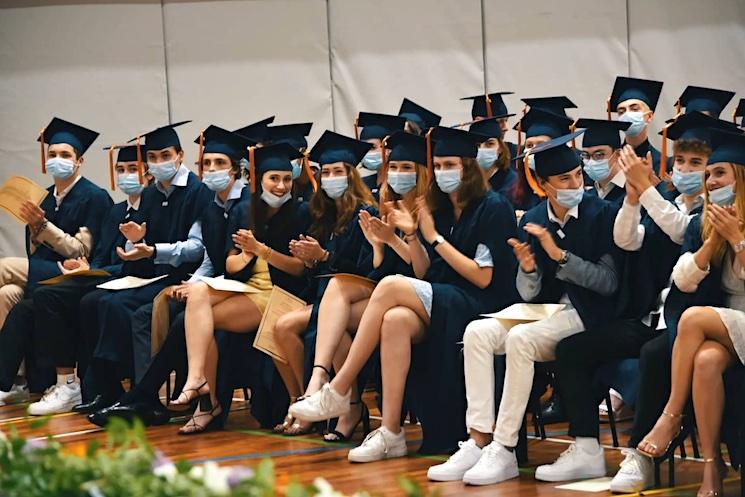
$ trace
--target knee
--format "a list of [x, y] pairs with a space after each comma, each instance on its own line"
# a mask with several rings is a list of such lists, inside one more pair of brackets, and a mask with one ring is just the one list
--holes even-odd
[[196, 303], [202, 303], [205, 301], [209, 301], [210, 293], [210, 287], [206, 283], [202, 282], [193, 283], [189, 289], [187, 304], [191, 302]]
[[383, 316], [381, 331], [381, 341], [389, 342], [395, 340], [402, 340], [403, 337], [409, 337], [406, 333], [406, 327], [409, 322], [409, 317], [405, 309], [399, 308], [394, 308], [387, 311]]
[[407, 284], [405, 279], [402, 276], [387, 276], [380, 281], [376, 286], [371, 297], [371, 301], [379, 301], [389, 299], [395, 296], [397, 291], [399, 291], [403, 285]]
[[275, 334], [283, 341], [297, 334], [295, 330], [297, 327], [295, 324], [295, 320], [293, 319], [292, 314], [288, 314], [282, 316], [276, 321], [274, 329]]
[[714, 349], [708, 348], [701, 348], [696, 354], [694, 358], [694, 375], [713, 379], [722, 375], [726, 367], [726, 362], [720, 352]]
[[495, 334], [495, 329], [498, 323], [495, 319], [480, 319], [469, 323], [466, 328], [463, 336], [464, 348], [465, 349], [479, 348], [485, 344], [490, 336], [491, 335]]
[[691, 307], [685, 310], [678, 321], [677, 337], [688, 336], [696, 332], [700, 331], [701, 325], [701, 318], [706, 308], [696, 306], [698, 307]]
[[505, 342], [505, 349], [508, 356], [511, 353], [520, 353], [524, 354], [532, 348], [532, 341], [529, 333], [529, 329], [524, 327], [524, 325], [519, 325], [512, 328], [508, 333]]

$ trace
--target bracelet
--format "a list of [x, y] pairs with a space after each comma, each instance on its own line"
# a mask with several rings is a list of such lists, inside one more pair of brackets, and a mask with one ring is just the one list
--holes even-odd
[[741, 252], [745, 251], [745, 238], [733, 245], [733, 249], [735, 253], [735, 254], [739, 254]]
[[46, 217], [40, 225], [38, 229], [34, 230], [33, 229], [35, 238], [36, 237], [43, 231], [47, 228], [48, 224], [48, 219], [47, 221]]
[[268, 261], [271, 256], [273, 252], [273, 249], [267, 245], [265, 253], [266, 255], [263, 257], [265, 261]]
[[417, 240], [416, 232], [415, 232], [411, 234], [404, 234], [404, 239], [407, 243], [410, 242]]

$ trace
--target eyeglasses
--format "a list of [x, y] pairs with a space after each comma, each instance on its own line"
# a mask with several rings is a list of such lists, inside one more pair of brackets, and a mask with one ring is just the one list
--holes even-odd
[[581, 152], [580, 155], [581, 159], [586, 160], [590, 160], [590, 159], [599, 161], [601, 160], [605, 160], [608, 155], [605, 151], [597, 151], [591, 154], [590, 154], [586, 152]]

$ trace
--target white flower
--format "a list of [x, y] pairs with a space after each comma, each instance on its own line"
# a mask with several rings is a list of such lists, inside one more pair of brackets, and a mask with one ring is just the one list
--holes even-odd
[[318, 493], [315, 494], [315, 497], [344, 497], [343, 494], [334, 490], [330, 483], [329, 483], [324, 479], [319, 477], [313, 481], [313, 485], [318, 489]]
[[189, 474], [193, 478], [201, 480], [208, 489], [220, 495], [227, 495], [231, 492], [228, 480], [231, 470], [230, 468], [221, 468], [218, 464], [213, 461], [209, 461], [202, 465], [192, 467]]
[[172, 482], [176, 477], [178, 473], [176, 466], [172, 463], [168, 463], [160, 465], [153, 470], [153, 474], [156, 476], [165, 478], [167, 481]]

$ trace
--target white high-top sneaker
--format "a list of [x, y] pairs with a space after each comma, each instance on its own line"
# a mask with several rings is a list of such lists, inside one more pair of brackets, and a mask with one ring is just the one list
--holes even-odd
[[447, 461], [441, 464], [430, 467], [427, 474], [428, 479], [434, 481], [458, 481], [463, 479], [463, 475], [477, 463], [481, 455], [482, 450], [472, 438], [464, 442], [458, 442], [459, 450], [452, 455]]
[[652, 459], [643, 455], [634, 449], [625, 449], [621, 451], [625, 455], [625, 459], [620, 463], [620, 469], [614, 477], [610, 484], [610, 491], [618, 493], [637, 493], [652, 487], [654, 483], [654, 464]]
[[288, 410], [290, 415], [303, 421], [314, 422], [324, 421], [330, 419], [338, 417], [350, 411], [350, 407], [351, 389], [345, 396], [338, 393], [331, 387], [330, 383], [326, 383], [319, 391], [291, 405]]
[[519, 476], [517, 461], [515, 453], [507, 449], [497, 442], [493, 441], [482, 449], [481, 455], [477, 463], [470, 469], [466, 471], [463, 477], [463, 482], [470, 485], [488, 485], [498, 483], [510, 479], [515, 478]]
[[46, 390], [42, 398], [37, 402], [30, 404], [28, 410], [29, 415], [36, 416], [40, 416], [71, 412], [73, 407], [82, 403], [81, 391], [80, 386], [76, 383], [65, 385], [60, 385], [56, 384]]
[[20, 403], [28, 401], [30, 396], [29, 391], [27, 385], [18, 385], [14, 384], [10, 391], [6, 392], [0, 391], [0, 406]]
[[361, 445], [351, 450], [348, 454], [348, 460], [352, 462], [365, 463], [406, 456], [408, 452], [404, 430], [402, 428], [398, 434], [394, 434], [384, 427], [380, 428], [371, 432], [364, 440]]
[[559, 457], [553, 464], [539, 466], [536, 470], [535, 475], [535, 479], [543, 481], [556, 482], [570, 480], [586, 479], [602, 477], [606, 475], [606, 468], [603, 448], [598, 446], [597, 450], [591, 453], [577, 447], [576, 443], [572, 443]]

